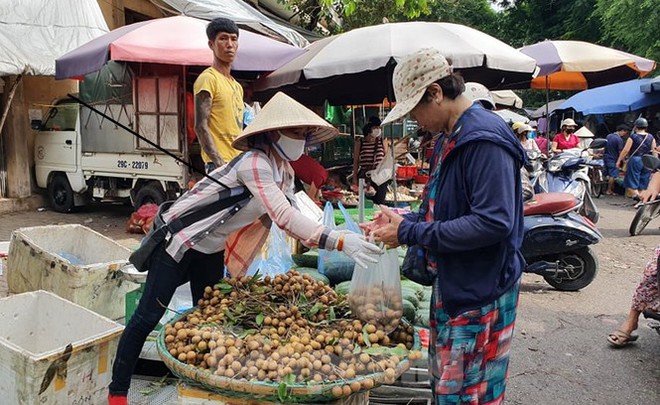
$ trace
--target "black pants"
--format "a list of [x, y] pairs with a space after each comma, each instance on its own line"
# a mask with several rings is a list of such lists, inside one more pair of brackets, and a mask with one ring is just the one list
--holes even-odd
[[374, 204], [384, 204], [386, 200], [386, 195], [390, 181], [388, 181], [384, 183], [379, 186], [374, 183], [373, 181], [369, 180], [368, 180], [371, 185], [373, 186], [376, 191], [376, 194], [372, 197], [370, 197]]
[[204, 254], [191, 249], [187, 251], [182, 260], [178, 263], [165, 251], [165, 243], [155, 249], [151, 261], [151, 269], [148, 273], [144, 291], [136, 311], [126, 326], [118, 345], [116, 358], [113, 367], [112, 381], [109, 387], [110, 393], [114, 395], [127, 395], [130, 385], [131, 377], [143, 346], [150, 332], [155, 328], [165, 312], [163, 305], [167, 306], [170, 302], [176, 289], [190, 280], [193, 306], [202, 298], [205, 287], [215, 285], [224, 276], [224, 252], [212, 254]]

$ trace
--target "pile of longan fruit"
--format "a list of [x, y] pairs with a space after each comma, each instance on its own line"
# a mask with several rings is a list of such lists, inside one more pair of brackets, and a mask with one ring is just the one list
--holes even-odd
[[[421, 352], [411, 351], [414, 340], [414, 329], [411, 325], [398, 324], [393, 332], [388, 334], [378, 325], [348, 318], [348, 312], [342, 314], [342, 298], [331, 289], [307, 275], [292, 271], [286, 274], [253, 282], [246, 278], [224, 280], [224, 286], [208, 287], [198, 307], [179, 321], [164, 326], [164, 338], [167, 349], [172, 356], [180, 361], [219, 376], [247, 381], [259, 381], [273, 383], [289, 382], [299, 384], [333, 384], [331, 394], [338, 397], [374, 388], [379, 382], [372, 377], [373, 373], [383, 373], [379, 380], [391, 384], [396, 380], [399, 363], [406, 357], [412, 361], [421, 358]], [[258, 308], [250, 308], [261, 294], [270, 298], [270, 302]], [[239, 304], [245, 306], [246, 317], [240, 318], [235, 312]], [[337, 311], [335, 320], [328, 319], [333, 311]], [[243, 333], [236, 333], [236, 326], [243, 327]], [[306, 297], [304, 301], [299, 300], [300, 293]], [[258, 310], [259, 322], [253, 315]], [[396, 348], [394, 356], [389, 348]]]

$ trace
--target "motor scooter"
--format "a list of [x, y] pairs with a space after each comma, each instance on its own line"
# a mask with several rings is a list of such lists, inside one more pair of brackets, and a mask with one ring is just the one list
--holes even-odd
[[578, 203], [574, 195], [569, 193], [540, 193], [524, 204], [524, 224], [525, 232], [521, 251], [527, 263], [525, 272], [538, 274], [544, 277], [545, 281], [558, 290], [567, 291], [577, 291], [589, 285], [596, 276], [598, 269], [598, 258], [590, 246], [602, 240], [602, 235], [591, 221], [575, 212]]
[[596, 139], [586, 148], [582, 150], [572, 151], [568, 151], [557, 154], [548, 160], [546, 166], [546, 170], [539, 177], [535, 191], [539, 193], [560, 192], [572, 193], [577, 199], [576, 211], [594, 223], [597, 223], [599, 216], [599, 212], [591, 196], [591, 180], [589, 176], [587, 166], [597, 164], [590, 161], [585, 153], [588, 149], [599, 149], [606, 146], [607, 141], [603, 139]]
[[527, 158], [527, 163], [525, 167], [529, 175], [529, 179], [530, 183], [534, 190], [536, 190], [538, 181], [540, 176], [543, 172], [544, 168], [543, 166], [545, 159], [545, 155], [535, 150], [528, 149], [526, 150]]
[[[641, 233], [652, 220], [660, 216], [660, 198], [656, 198], [655, 200], [647, 202], [640, 202], [635, 206], [637, 211], [630, 225], [629, 230], [630, 236], [635, 236]], [[654, 173], [660, 170], [660, 159], [652, 155], [643, 155], [642, 160], [644, 167]]]

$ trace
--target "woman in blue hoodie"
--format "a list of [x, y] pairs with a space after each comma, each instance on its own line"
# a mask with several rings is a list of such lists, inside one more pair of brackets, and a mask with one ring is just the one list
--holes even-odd
[[523, 234], [523, 209], [520, 170], [525, 158], [523, 148], [510, 129], [500, 117], [463, 96], [464, 86], [463, 79], [452, 72], [449, 63], [437, 50], [427, 49], [413, 54], [396, 66], [393, 81], [397, 104], [382, 123], [396, 121], [408, 114], [422, 127], [434, 133], [445, 132], [436, 144], [431, 178], [427, 186], [420, 212], [401, 217], [383, 207], [383, 215], [364, 227], [378, 240], [392, 246], [404, 245], [421, 247], [426, 254], [423, 269], [434, 275], [431, 315], [431, 343], [429, 349], [429, 365], [436, 404], [499, 404], [503, 401], [510, 346], [516, 313], [521, 272], [525, 264], [520, 250]]

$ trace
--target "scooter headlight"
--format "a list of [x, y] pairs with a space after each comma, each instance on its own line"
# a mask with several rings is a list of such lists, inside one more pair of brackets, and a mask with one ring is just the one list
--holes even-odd
[[547, 170], [552, 173], [560, 171], [562, 166], [564, 162], [560, 159], [553, 159], [548, 162], [548, 166]]

